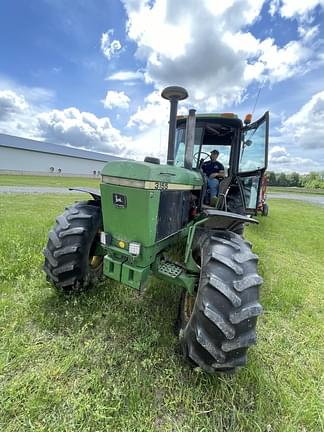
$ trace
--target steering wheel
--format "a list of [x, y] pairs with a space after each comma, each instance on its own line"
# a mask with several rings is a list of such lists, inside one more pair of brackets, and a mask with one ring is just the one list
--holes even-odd
[[[204, 160], [203, 161], [204, 163], [209, 156], [210, 158], [210, 154], [209, 154], [205, 152], [200, 152], [200, 157], [203, 154], [207, 156], [204, 158], [200, 158]], [[198, 162], [198, 159], [199, 151], [195, 153], [194, 152], [193, 159], [196, 162]]]

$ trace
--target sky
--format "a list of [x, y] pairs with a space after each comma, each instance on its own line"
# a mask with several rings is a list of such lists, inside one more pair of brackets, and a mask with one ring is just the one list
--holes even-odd
[[167, 151], [167, 136], [169, 103], [160, 97], [162, 89], [169, 85], [178, 85], [187, 88], [190, 97], [179, 104], [179, 114], [186, 114], [189, 108], [195, 108], [198, 112], [236, 112], [241, 118], [253, 111], [253, 120], [257, 120], [265, 111], [270, 110], [270, 136], [269, 169], [279, 172], [296, 172], [324, 171], [324, 0], [186, 0], [35, 0], [31, 1], [2, 0], [0, 4], [0, 132], [37, 140], [142, 160], [147, 154], [165, 159]]

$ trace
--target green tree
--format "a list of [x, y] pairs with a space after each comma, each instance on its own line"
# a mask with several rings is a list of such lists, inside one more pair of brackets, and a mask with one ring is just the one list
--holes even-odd
[[286, 174], [283, 171], [282, 174], [281, 172], [277, 178], [277, 185], [280, 186], [286, 187], [288, 186], [288, 182]]
[[300, 185], [300, 178], [299, 173], [295, 172], [294, 172], [290, 174], [288, 178], [289, 186], [295, 187], [299, 187]]
[[273, 172], [268, 172], [267, 174], [268, 178], [269, 186], [276, 186], [277, 184], [276, 178], [276, 174]]

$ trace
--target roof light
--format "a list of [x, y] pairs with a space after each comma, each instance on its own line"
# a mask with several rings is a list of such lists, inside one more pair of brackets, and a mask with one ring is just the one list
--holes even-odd
[[244, 123], [245, 125], [249, 125], [251, 123], [252, 119], [252, 114], [248, 114], [245, 116]]

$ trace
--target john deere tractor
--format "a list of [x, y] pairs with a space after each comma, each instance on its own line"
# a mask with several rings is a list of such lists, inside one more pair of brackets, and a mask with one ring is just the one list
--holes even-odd
[[[195, 115], [195, 110], [190, 110], [187, 116], [177, 116], [177, 102], [189, 96], [182, 87], [167, 87], [161, 96], [171, 102], [167, 164], [161, 164], [158, 158], [146, 157], [143, 162], [127, 160], [108, 162], [103, 170], [100, 191], [82, 190], [91, 193], [92, 199], [74, 204], [58, 217], [49, 237], [44, 253], [45, 259], [44, 269], [50, 282], [59, 289], [68, 292], [78, 291], [95, 284], [103, 275], [137, 290], [142, 290], [151, 274], [183, 289], [179, 309], [179, 340], [183, 355], [193, 367], [199, 367], [208, 373], [232, 371], [247, 363], [247, 349], [256, 342], [256, 321], [262, 310], [259, 300], [259, 288], [263, 280], [257, 273], [257, 257], [251, 250], [251, 243], [243, 238], [244, 224], [258, 222], [250, 217], [256, 213], [262, 178], [267, 165], [269, 118], [268, 112], [254, 124], [247, 115], [244, 123], [233, 113]], [[217, 206], [212, 208], [204, 203], [208, 194], [208, 183], [201, 166], [209, 159], [210, 151], [219, 150], [219, 158], [225, 169], [225, 177], [221, 180]], [[176, 259], [171, 259], [175, 247], [178, 252]]]

